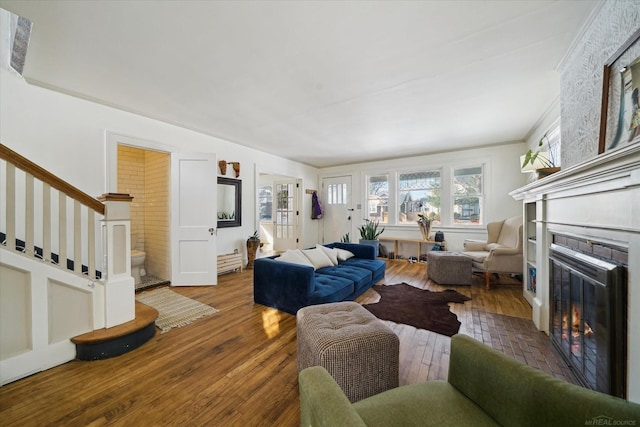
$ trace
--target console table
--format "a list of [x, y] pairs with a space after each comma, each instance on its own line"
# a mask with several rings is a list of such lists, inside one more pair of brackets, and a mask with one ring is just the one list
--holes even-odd
[[440, 245], [446, 251], [446, 241], [438, 242], [429, 240], [417, 239], [404, 238], [384, 237], [379, 237], [378, 240], [385, 241], [394, 242], [394, 256], [397, 257], [398, 251], [399, 242], [408, 243], [412, 243], [417, 244], [417, 259], [420, 260], [421, 250], [421, 244]]

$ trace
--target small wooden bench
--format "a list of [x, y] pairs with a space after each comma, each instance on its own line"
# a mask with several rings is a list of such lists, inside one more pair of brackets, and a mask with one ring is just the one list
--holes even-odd
[[413, 243], [417, 244], [417, 260], [420, 260], [421, 252], [421, 248], [422, 244], [440, 245], [445, 252], [446, 250], [446, 241], [438, 242], [429, 240], [417, 239], [404, 238], [386, 237], [379, 237], [378, 239], [381, 241], [390, 241], [394, 242], [394, 254], [396, 258], [398, 256], [398, 252], [399, 242], [408, 243]]

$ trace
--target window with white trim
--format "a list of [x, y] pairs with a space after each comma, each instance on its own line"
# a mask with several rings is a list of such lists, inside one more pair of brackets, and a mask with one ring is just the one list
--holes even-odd
[[389, 178], [388, 174], [382, 174], [367, 177], [367, 219], [378, 221], [382, 223], [388, 223], [389, 192]]
[[398, 178], [398, 224], [410, 223], [415, 224], [418, 219], [419, 214], [424, 215], [431, 219], [433, 224], [440, 224], [441, 198], [441, 174], [439, 170], [433, 170], [429, 171], [407, 172], [399, 173]]
[[483, 223], [482, 217], [483, 209], [483, 170], [482, 166], [469, 166], [460, 168], [454, 168], [452, 176], [452, 193], [451, 197], [452, 205], [452, 212], [453, 216], [452, 221], [452, 225], [479, 225]]

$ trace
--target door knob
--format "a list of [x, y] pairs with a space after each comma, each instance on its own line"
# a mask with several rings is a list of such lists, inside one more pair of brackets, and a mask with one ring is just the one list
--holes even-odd
[[216, 234], [216, 229], [212, 227], [213, 228], [209, 228], [209, 230], [208, 230], [210, 234], [210, 235], [214, 236], [212, 235]]

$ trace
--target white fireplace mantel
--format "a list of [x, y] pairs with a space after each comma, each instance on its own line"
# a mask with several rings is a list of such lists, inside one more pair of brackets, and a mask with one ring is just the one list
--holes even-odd
[[[531, 300], [534, 324], [542, 331], [549, 333], [549, 248], [551, 234], [560, 233], [628, 249], [628, 288], [627, 331], [628, 361], [640, 360], [640, 310], [634, 309], [640, 306], [640, 143], [600, 155], [590, 160], [531, 183], [509, 193], [514, 199], [523, 201], [524, 206], [535, 204], [535, 230], [537, 243], [535, 259], [537, 271], [537, 292]], [[627, 362], [627, 395], [629, 400], [640, 402], [640, 364]]]

